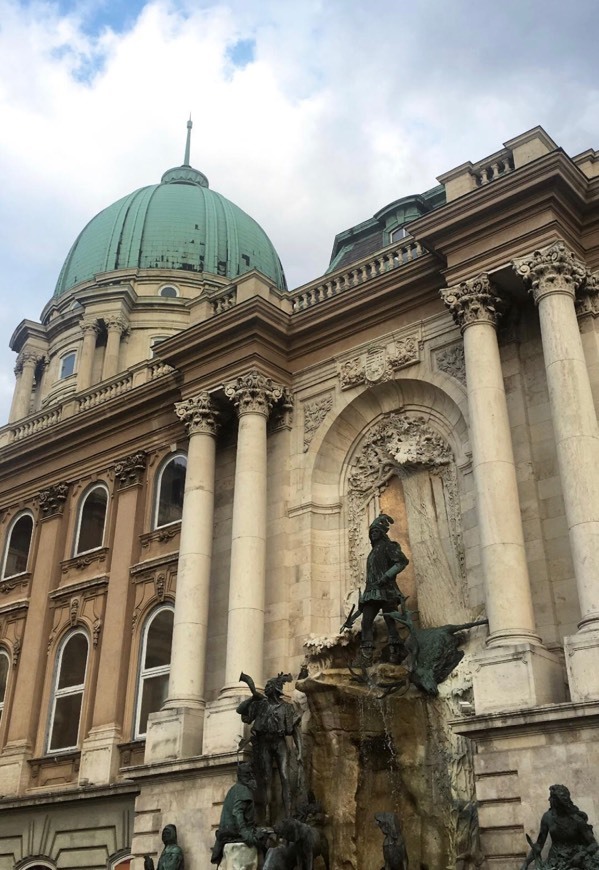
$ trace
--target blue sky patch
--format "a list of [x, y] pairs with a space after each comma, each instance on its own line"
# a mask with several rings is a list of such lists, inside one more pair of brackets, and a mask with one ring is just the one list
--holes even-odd
[[255, 60], [255, 50], [256, 44], [254, 39], [242, 39], [227, 48], [226, 56], [236, 68], [242, 69]]

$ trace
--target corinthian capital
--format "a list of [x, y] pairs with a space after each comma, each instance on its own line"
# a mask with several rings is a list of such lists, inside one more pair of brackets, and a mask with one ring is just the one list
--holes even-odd
[[96, 317], [91, 316], [83, 317], [79, 324], [81, 331], [85, 334], [89, 332], [95, 333], [97, 334], [99, 330], [99, 323]]
[[103, 318], [107, 331], [110, 332], [114, 331], [118, 332], [122, 335], [128, 331], [128, 323], [125, 318], [118, 314], [108, 315]]
[[202, 392], [196, 396], [180, 402], [175, 403], [176, 414], [186, 425], [190, 436], [199, 433], [209, 434], [215, 436], [218, 429], [218, 413], [209, 392]]
[[501, 300], [487, 274], [483, 273], [477, 277], [454, 286], [440, 291], [442, 299], [452, 315], [456, 323], [463, 330], [472, 323], [481, 322], [490, 323], [496, 327], [501, 310]]
[[512, 265], [515, 270], [523, 279], [537, 304], [543, 296], [555, 293], [560, 293], [569, 295], [573, 298], [577, 289], [585, 284], [589, 275], [588, 270], [565, 245], [563, 241], [558, 241], [550, 245], [535, 251], [530, 255], [513, 261]]
[[282, 385], [276, 384], [255, 369], [224, 386], [225, 395], [231, 400], [240, 416], [246, 413], [259, 413], [268, 417], [274, 404], [283, 397], [284, 389]]
[[18, 355], [14, 371], [17, 375], [21, 373], [24, 367], [28, 365], [34, 367], [41, 361], [45, 359], [44, 354], [40, 351], [33, 349], [23, 349]]
[[62, 514], [68, 494], [69, 486], [66, 482], [61, 482], [46, 489], [39, 491], [37, 498], [43, 518]]

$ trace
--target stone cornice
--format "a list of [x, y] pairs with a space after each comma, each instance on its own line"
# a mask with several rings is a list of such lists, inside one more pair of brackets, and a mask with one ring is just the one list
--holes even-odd
[[210, 395], [206, 390], [197, 395], [175, 403], [175, 411], [180, 420], [185, 423], [189, 435], [204, 434], [216, 436], [218, 429], [218, 412]]
[[268, 417], [275, 403], [283, 398], [285, 391], [283, 386], [275, 383], [257, 370], [253, 369], [224, 386], [225, 395], [231, 400], [239, 416], [249, 413], [257, 413]]
[[442, 299], [452, 315], [455, 322], [463, 331], [469, 326], [476, 323], [489, 323], [496, 327], [500, 316], [501, 300], [487, 274], [483, 273], [477, 277], [454, 286], [440, 291]]
[[577, 289], [585, 285], [590, 276], [586, 266], [568, 249], [563, 241], [559, 240], [550, 245], [534, 251], [530, 255], [513, 260], [512, 265], [517, 274], [522, 278], [527, 289], [531, 292], [536, 303], [546, 296], [554, 294], [564, 294], [570, 296], [573, 300]]

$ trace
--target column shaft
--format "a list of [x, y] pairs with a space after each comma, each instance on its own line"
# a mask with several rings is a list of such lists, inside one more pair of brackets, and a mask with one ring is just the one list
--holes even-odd
[[262, 413], [243, 413], [240, 417], [236, 461], [231, 556], [225, 681], [226, 687], [238, 686], [241, 671], [248, 672], [259, 686], [263, 683], [263, 647], [265, 592], [266, 526], [266, 416]]
[[181, 530], [169, 689], [166, 707], [189, 706], [201, 707], [204, 702], [205, 668], [208, 628], [208, 617], [212, 555], [214, 499], [215, 455], [216, 444], [214, 435], [207, 432], [196, 432], [190, 436]]
[[118, 373], [119, 369], [119, 354], [122, 328], [117, 325], [109, 325], [102, 372], [102, 380], [109, 379]]
[[81, 344], [77, 378], [77, 391], [83, 391], [89, 388], [92, 384], [92, 378], [94, 355], [96, 344], [97, 330], [94, 324], [90, 324], [83, 327], [83, 339]]
[[21, 374], [17, 382], [11, 416], [13, 421], [17, 421], [29, 415], [32, 391], [35, 375], [35, 369], [37, 357], [27, 354], [22, 357], [21, 362], [22, 369]]

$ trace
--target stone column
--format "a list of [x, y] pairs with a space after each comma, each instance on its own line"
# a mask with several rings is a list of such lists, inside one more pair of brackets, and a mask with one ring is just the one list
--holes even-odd
[[225, 386], [225, 394], [233, 402], [239, 419], [234, 488], [225, 680], [218, 703], [210, 708], [203, 752], [234, 751], [243, 727], [235, 709], [240, 699], [247, 691], [247, 686], [238, 680], [242, 670], [250, 675], [258, 686], [263, 685], [263, 654], [264, 630], [267, 494], [267, 420], [274, 403], [283, 396], [283, 387], [275, 384], [255, 369]]
[[186, 423], [189, 434], [189, 446], [182, 518], [168, 698], [161, 712], [150, 716], [146, 742], [146, 761], [172, 757], [180, 758], [200, 754], [202, 747], [205, 702], [204, 695], [213, 532], [215, 462], [217, 414], [210, 395], [205, 391], [197, 396], [176, 404], [176, 414]]
[[140, 532], [138, 514], [147, 457], [142, 450], [115, 463], [114, 470], [118, 490], [114, 539], [112, 543], [111, 568], [104, 617], [104, 624], [101, 628], [100, 656], [96, 689], [94, 695], [92, 723], [89, 733], [82, 745], [79, 776], [79, 782], [86, 785], [100, 785], [114, 782], [117, 776], [120, 760], [118, 745], [123, 738], [122, 732], [126, 686], [131, 650], [131, 633], [130, 628], [133, 591], [130, 575], [134, 547]]
[[9, 417], [10, 422], [15, 422], [29, 415], [32, 392], [35, 378], [35, 372], [36, 366], [42, 355], [34, 350], [24, 350], [19, 353], [15, 369], [15, 373], [17, 380]]
[[104, 318], [107, 331], [107, 341], [104, 358], [102, 373], [102, 380], [106, 380], [118, 374], [119, 370], [119, 354], [121, 338], [123, 334], [127, 331], [127, 323], [123, 317], [119, 315], [109, 315]]
[[572, 701], [599, 699], [599, 431], [590, 382], [575, 310], [575, 292], [592, 279], [584, 266], [561, 240], [514, 262], [514, 267], [532, 293], [538, 307], [544, 358], [556, 444], [556, 448], [581, 614], [578, 634], [564, 639], [567, 666]]
[[[64, 552], [64, 526], [62, 522], [64, 506], [68, 493], [68, 484], [61, 483], [39, 492], [39, 521], [37, 555], [31, 579], [31, 594], [23, 638], [18, 670], [16, 674], [17, 682], [5, 746], [0, 754], [0, 779], [3, 795], [15, 795], [21, 793], [28, 787], [30, 772], [27, 762], [35, 753], [40, 714], [39, 703], [42, 694], [47, 665], [48, 638], [51, 625], [51, 611], [48, 605], [48, 596], [56, 584], [60, 560]], [[41, 715], [46, 716], [48, 711], [42, 711]]]
[[489, 620], [487, 650], [478, 661], [474, 681], [475, 700], [477, 713], [528, 707], [555, 700], [555, 693], [559, 693], [559, 677], [552, 673], [558, 664], [544, 649], [536, 632], [520, 510], [518, 490], [507, 405], [496, 330], [502, 302], [487, 275], [483, 275], [442, 292], [442, 297], [463, 332], [471, 441], [487, 613]]
[[99, 326], [96, 318], [88, 317], [82, 320], [80, 325], [83, 335], [80, 351], [77, 378], [77, 391], [83, 391], [89, 388], [92, 384], [92, 375], [96, 342]]

